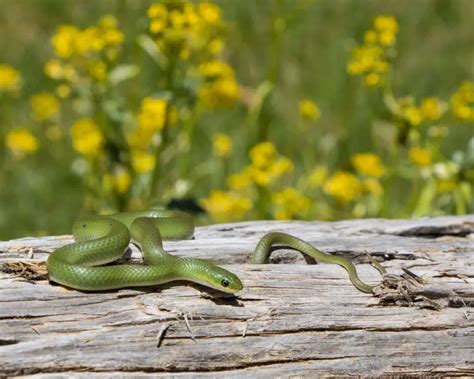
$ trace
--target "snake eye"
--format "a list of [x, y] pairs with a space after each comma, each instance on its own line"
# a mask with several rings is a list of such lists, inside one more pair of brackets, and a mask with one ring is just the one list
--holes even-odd
[[227, 278], [223, 278], [225, 279], [222, 279], [221, 284], [223, 287], [228, 287], [229, 285], [230, 284], [228, 279]]
[[83, 224], [82, 226], [84, 229], [87, 225], [88, 224]]

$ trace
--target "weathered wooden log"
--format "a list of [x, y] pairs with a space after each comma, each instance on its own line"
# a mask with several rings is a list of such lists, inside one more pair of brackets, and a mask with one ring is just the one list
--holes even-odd
[[[0, 243], [0, 377], [17, 375], [90, 377], [92, 372], [97, 376], [182, 376], [188, 374], [200, 377], [244, 377], [374, 375], [474, 375], [474, 216], [429, 218], [414, 220], [365, 220], [334, 222], [249, 222], [197, 228], [194, 240], [164, 243], [172, 254], [213, 259], [239, 275], [246, 288], [236, 297], [225, 297], [197, 285], [178, 283], [157, 287], [90, 293], [66, 289], [48, 282], [42, 263], [54, 249], [72, 241], [70, 236], [17, 239]], [[353, 287], [343, 269], [333, 265], [307, 265], [299, 254], [289, 250], [274, 252], [271, 265], [251, 265], [246, 263], [259, 238], [271, 230], [284, 231], [305, 239], [323, 251], [346, 256], [357, 263], [361, 278], [371, 282], [381, 281], [379, 274], [368, 265], [367, 253], [379, 260], [389, 273], [373, 295], [361, 293]], [[141, 254], [132, 246], [131, 260], [139, 262]]]

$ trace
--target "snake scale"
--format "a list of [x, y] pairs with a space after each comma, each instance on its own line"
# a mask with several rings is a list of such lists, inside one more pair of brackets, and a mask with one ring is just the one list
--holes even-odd
[[[192, 218], [184, 212], [165, 210], [147, 210], [149, 211], [120, 213], [112, 215], [78, 218], [73, 225], [74, 243], [66, 245], [56, 250], [47, 259], [47, 269], [51, 280], [65, 286], [84, 291], [97, 291], [133, 287], [152, 286], [179, 280], [190, 281], [228, 293], [238, 293], [243, 287], [242, 283], [236, 275], [206, 260], [195, 258], [183, 258], [174, 256], [164, 251], [162, 241], [192, 238], [194, 231], [194, 224]], [[353, 285], [362, 292], [371, 293], [373, 287], [361, 281], [352, 262], [346, 258], [323, 253], [308, 243], [288, 234], [276, 232], [269, 232], [259, 241], [250, 261], [255, 264], [267, 263], [274, 245], [285, 246], [295, 249], [321, 262], [340, 265], [346, 270]], [[106, 265], [122, 258], [131, 240], [139, 246], [142, 252], [144, 265], [123, 264], [115, 265]], [[373, 264], [382, 275], [386, 271], [373, 260]]]

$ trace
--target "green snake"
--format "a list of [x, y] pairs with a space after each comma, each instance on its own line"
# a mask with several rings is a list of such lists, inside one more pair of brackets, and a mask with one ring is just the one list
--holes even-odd
[[[367, 293], [372, 293], [374, 287], [365, 283], [359, 278], [354, 264], [347, 258], [324, 253], [320, 251], [308, 243], [298, 238], [285, 233], [277, 232], [270, 232], [261, 238], [256, 247], [251, 259], [251, 263], [258, 264], [262, 264], [267, 263], [272, 250], [273, 245], [279, 245], [297, 250], [319, 262], [336, 264], [342, 267], [348, 272], [350, 281], [359, 291]], [[376, 261], [371, 258], [371, 263], [382, 275], [386, 273], [385, 269]]]
[[[174, 256], [164, 251], [162, 241], [184, 239], [192, 237], [194, 232], [194, 224], [192, 218], [184, 212], [165, 210], [148, 210], [150, 211], [120, 213], [112, 215], [78, 218], [73, 225], [74, 243], [63, 246], [49, 255], [47, 262], [47, 268], [50, 279], [65, 286], [84, 291], [96, 291], [157, 285], [179, 280], [190, 281], [228, 293], [238, 293], [243, 287], [242, 283], [236, 275], [206, 260], [195, 258], [183, 258]], [[252, 256], [252, 263], [259, 264], [267, 263], [274, 244], [289, 246], [321, 262], [338, 264], [346, 270], [353, 285], [362, 292], [372, 292], [372, 287], [360, 280], [352, 262], [346, 258], [323, 253], [316, 249], [311, 245], [293, 236], [282, 233], [272, 232], [265, 235], [258, 244]], [[117, 265], [104, 265], [115, 261], [123, 256], [131, 240], [139, 246], [143, 256], [144, 265], [121, 264]], [[377, 264], [373, 264], [382, 273], [386, 272]]]

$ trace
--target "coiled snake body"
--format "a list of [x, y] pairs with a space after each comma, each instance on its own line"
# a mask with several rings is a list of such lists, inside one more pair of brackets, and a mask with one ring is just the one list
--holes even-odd
[[[194, 226], [191, 216], [181, 212], [164, 210], [148, 210], [150, 211], [121, 213], [113, 215], [77, 219], [73, 226], [73, 232], [76, 242], [62, 247], [54, 251], [47, 260], [47, 268], [51, 280], [69, 287], [86, 291], [96, 291], [132, 287], [157, 285], [178, 280], [190, 281], [228, 293], [235, 293], [242, 290], [243, 286], [239, 278], [234, 274], [206, 260], [195, 258], [182, 258], [171, 255], [163, 249], [162, 240], [173, 240], [190, 238], [194, 232]], [[252, 256], [252, 263], [259, 264], [267, 263], [273, 244], [288, 246], [310, 256], [320, 262], [339, 264], [346, 270], [353, 285], [362, 292], [372, 292], [373, 287], [361, 281], [352, 262], [346, 258], [323, 253], [304, 241], [288, 234], [273, 232], [265, 235], [258, 244]], [[125, 264], [121, 265], [99, 266], [115, 261], [122, 257], [131, 239], [140, 246], [145, 265], [135, 265]], [[376, 262], [374, 266], [382, 273], [386, 272]]]

